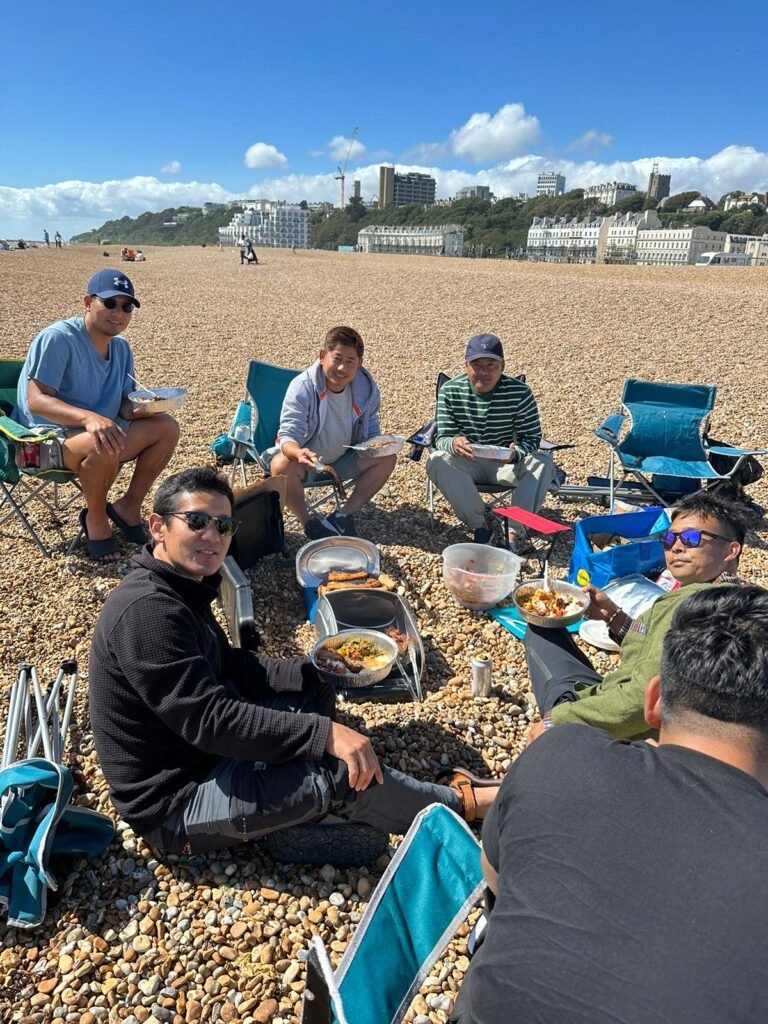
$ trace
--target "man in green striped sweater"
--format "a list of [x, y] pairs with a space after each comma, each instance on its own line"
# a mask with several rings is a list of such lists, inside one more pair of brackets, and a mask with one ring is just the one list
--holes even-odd
[[[531, 390], [525, 383], [504, 374], [504, 357], [501, 341], [494, 334], [480, 334], [468, 340], [465, 356], [465, 373], [446, 382], [438, 393], [436, 451], [428, 458], [427, 475], [451, 505], [457, 517], [472, 530], [477, 543], [488, 543], [493, 535], [485, 519], [485, 506], [476, 486], [497, 484], [516, 489], [511, 504], [534, 513], [541, 507], [553, 477], [552, 457], [538, 451], [541, 435], [538, 409]], [[510, 456], [504, 460], [477, 457], [472, 445], [488, 445], [510, 449]]]

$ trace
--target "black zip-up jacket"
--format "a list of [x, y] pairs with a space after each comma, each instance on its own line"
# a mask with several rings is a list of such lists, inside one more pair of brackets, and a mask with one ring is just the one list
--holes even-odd
[[307, 674], [316, 671], [305, 659], [278, 660], [231, 647], [210, 609], [220, 581], [218, 574], [197, 582], [155, 558], [147, 545], [134, 560], [135, 568], [107, 598], [96, 626], [91, 647], [89, 677], [90, 713], [98, 755], [113, 801], [121, 815], [141, 836], [161, 824], [211, 771], [220, 758], [273, 762], [322, 759], [330, 728], [330, 719], [313, 714], [285, 712], [259, 706], [259, 696], [281, 691], [300, 691]]

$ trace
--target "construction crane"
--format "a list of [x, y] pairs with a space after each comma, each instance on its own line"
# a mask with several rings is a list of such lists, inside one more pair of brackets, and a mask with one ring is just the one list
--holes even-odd
[[349, 145], [343, 167], [338, 165], [338, 173], [334, 179], [340, 181], [340, 210], [344, 210], [345, 200], [345, 182], [346, 172], [355, 138], [359, 129], [355, 127], [351, 134]]

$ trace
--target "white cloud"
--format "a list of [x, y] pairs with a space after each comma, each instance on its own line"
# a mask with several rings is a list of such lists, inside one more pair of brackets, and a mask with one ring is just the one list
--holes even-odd
[[580, 136], [568, 144], [565, 148], [565, 152], [580, 151], [590, 155], [594, 155], [610, 147], [613, 142], [613, 136], [609, 133], [605, 132], [601, 132], [595, 129], [589, 129]]
[[363, 156], [366, 152], [366, 146], [357, 139], [353, 139], [341, 135], [337, 135], [331, 139], [328, 145], [328, 151], [331, 158], [337, 161], [342, 161], [346, 159], [348, 152], [350, 160], [356, 160]]
[[245, 166], [253, 169], [264, 168], [279, 168], [286, 167], [288, 163], [287, 158], [272, 145], [262, 142], [257, 142], [250, 146], [246, 152], [244, 158]]
[[463, 126], [451, 132], [449, 143], [454, 154], [474, 163], [479, 163], [499, 159], [524, 151], [526, 147], [537, 142], [540, 134], [539, 123], [537, 117], [526, 115], [522, 104], [514, 103], [503, 106], [496, 114], [474, 113]]
[[443, 159], [448, 154], [449, 150], [447, 143], [436, 142], [432, 143], [418, 143], [407, 150], [404, 155], [405, 159], [418, 163], [426, 163]]
[[325, 150], [321, 149], [314, 149], [309, 151], [307, 155], [311, 158], [317, 158], [325, 156]]
[[[595, 160], [551, 159], [531, 154], [521, 155], [480, 170], [443, 169], [429, 164], [396, 164], [398, 172], [413, 170], [435, 176], [438, 198], [448, 198], [464, 185], [487, 184], [499, 199], [518, 192], [535, 193], [537, 175], [544, 170], [556, 170], [566, 175], [568, 189], [614, 180], [629, 181], [644, 190], [655, 160], [662, 172], [672, 174], [672, 193], [696, 189], [716, 200], [729, 190], [768, 190], [768, 154], [752, 147], [731, 145], [708, 157], [668, 157], [658, 154], [627, 161], [599, 162]], [[39, 237], [44, 226], [68, 236], [100, 225], [103, 221], [185, 205], [199, 206], [206, 201], [223, 202], [243, 195], [241, 189], [234, 193], [217, 183], [159, 181], [156, 177], [135, 177], [130, 179], [99, 182], [65, 181], [32, 188], [0, 187], [0, 226], [3, 237]], [[262, 181], [250, 189], [250, 195], [275, 199], [338, 202], [338, 184], [331, 169], [325, 174], [289, 174]], [[372, 163], [349, 172], [349, 180], [359, 179], [365, 201], [378, 194], [379, 163]]]
[[176, 174], [180, 172], [181, 168], [181, 163], [176, 160], [172, 160], [164, 164], [161, 168], [162, 173]]

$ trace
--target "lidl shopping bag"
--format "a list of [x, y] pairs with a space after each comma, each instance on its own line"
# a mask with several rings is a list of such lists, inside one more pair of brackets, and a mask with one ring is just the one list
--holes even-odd
[[662, 571], [665, 563], [663, 550], [659, 541], [652, 535], [670, 526], [670, 521], [662, 506], [652, 506], [636, 512], [590, 517], [578, 522], [574, 530], [574, 544], [568, 579], [572, 583], [583, 586], [589, 583], [601, 588], [614, 579], [637, 573], [645, 575]]

